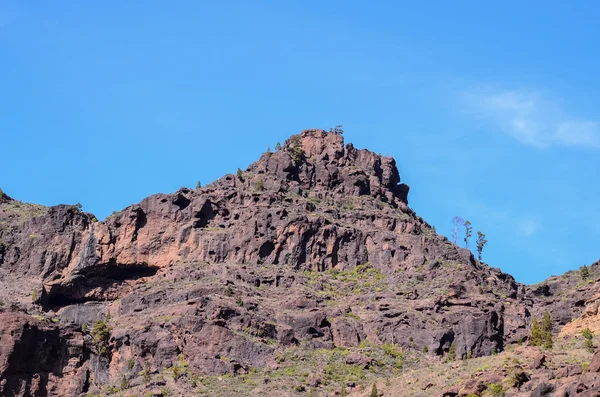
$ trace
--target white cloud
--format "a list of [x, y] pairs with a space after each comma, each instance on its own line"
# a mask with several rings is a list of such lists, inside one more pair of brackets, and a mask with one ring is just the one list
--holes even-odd
[[499, 126], [502, 131], [510, 135], [521, 143], [540, 148], [556, 146], [592, 148], [600, 148], [600, 125], [597, 121], [576, 119], [570, 116], [556, 104], [539, 93], [534, 91], [519, 90], [507, 91], [476, 90], [468, 93], [466, 97], [469, 108], [482, 117], [490, 120]]
[[541, 227], [539, 223], [533, 220], [524, 220], [516, 222], [517, 230], [518, 234], [526, 237], [531, 236], [537, 232]]
[[478, 200], [473, 200], [466, 196], [461, 196], [460, 201], [464, 206], [461, 211], [469, 220], [478, 219], [488, 224], [495, 224], [507, 231], [523, 237], [530, 237], [543, 230], [543, 222], [538, 215], [531, 211], [525, 212], [513, 211], [507, 208], [491, 206]]

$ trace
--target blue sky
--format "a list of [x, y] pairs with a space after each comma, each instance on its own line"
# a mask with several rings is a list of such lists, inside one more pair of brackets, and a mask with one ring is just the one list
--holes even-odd
[[82, 202], [84, 209], [101, 218], [151, 194], [209, 182], [257, 159], [261, 152], [307, 127], [327, 128], [343, 123], [347, 142], [396, 158], [403, 181], [411, 185], [410, 205], [440, 232], [449, 235], [453, 215], [468, 219], [489, 237], [483, 260], [514, 275], [518, 281], [531, 283], [599, 259], [600, 214], [598, 210], [600, 157], [600, 56], [598, 52], [600, 5], [595, 2], [507, 1], [494, 5], [481, 2], [432, 2], [424, 6], [394, 1], [257, 1], [207, 1], [55, 2], [0, 1], [0, 153], [2, 157], [1, 189], [19, 200], [49, 204]]

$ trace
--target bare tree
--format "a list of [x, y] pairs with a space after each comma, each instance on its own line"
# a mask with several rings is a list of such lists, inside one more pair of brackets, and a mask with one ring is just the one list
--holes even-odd
[[452, 234], [453, 244], [457, 244], [459, 232], [461, 227], [463, 226], [464, 220], [464, 219], [459, 216], [454, 216], [452, 219]]

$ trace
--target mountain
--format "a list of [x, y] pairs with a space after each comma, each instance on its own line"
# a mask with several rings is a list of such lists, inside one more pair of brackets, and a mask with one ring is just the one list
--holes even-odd
[[[312, 129], [290, 137], [279, 151], [265, 153], [244, 171], [229, 174], [204, 187], [154, 195], [101, 221], [76, 206], [62, 205], [51, 207], [19, 202], [2, 193], [0, 199], [0, 389], [5, 396], [149, 395], [254, 395], [293, 396], [368, 395], [374, 383], [387, 395], [433, 395], [434, 379], [404, 379], [412, 371], [448, 371], [458, 363], [492, 359], [523, 348], [522, 357], [535, 356], [539, 349], [526, 347], [533, 318], [540, 320], [547, 311], [553, 320], [552, 332], [582, 343], [579, 331], [596, 320], [600, 275], [599, 264], [589, 267], [587, 278], [574, 271], [535, 286], [520, 285], [511, 276], [476, 260], [468, 249], [458, 247], [439, 234], [408, 206], [408, 185], [402, 184], [395, 160], [344, 143], [341, 133]], [[599, 386], [594, 360], [585, 380], [571, 378], [586, 375], [557, 371], [592, 359], [585, 349], [573, 362], [551, 368], [531, 364], [531, 371], [542, 374], [505, 388], [514, 395], [533, 395], [541, 385], [557, 388], [576, 382], [591, 390]], [[473, 382], [472, 373], [457, 374], [451, 383]], [[441, 387], [439, 394], [460, 396], [461, 390]], [[490, 382], [474, 395], [493, 391]], [[408, 393], [407, 384], [422, 385], [417, 391]]]

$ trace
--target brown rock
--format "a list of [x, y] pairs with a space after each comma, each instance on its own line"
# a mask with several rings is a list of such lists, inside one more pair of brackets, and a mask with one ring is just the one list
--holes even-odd
[[464, 383], [460, 390], [458, 395], [462, 397], [472, 395], [480, 395], [483, 391], [487, 389], [487, 386], [481, 381], [475, 379], [471, 379]]
[[533, 390], [530, 396], [531, 397], [548, 397], [553, 396], [555, 389], [555, 385], [551, 383], [541, 383], [540, 385]]
[[600, 351], [597, 351], [594, 355], [590, 363], [588, 370], [588, 372], [596, 373], [600, 372]]
[[546, 362], [546, 356], [542, 353], [538, 353], [540, 354], [535, 355], [533, 359], [533, 361], [532, 368], [537, 369], [538, 369], [544, 366]]
[[362, 367], [363, 368], [367, 369], [370, 365], [372, 361], [372, 359], [365, 356], [359, 353], [355, 352], [353, 352], [347, 356], [345, 362], [350, 365], [357, 365]]

